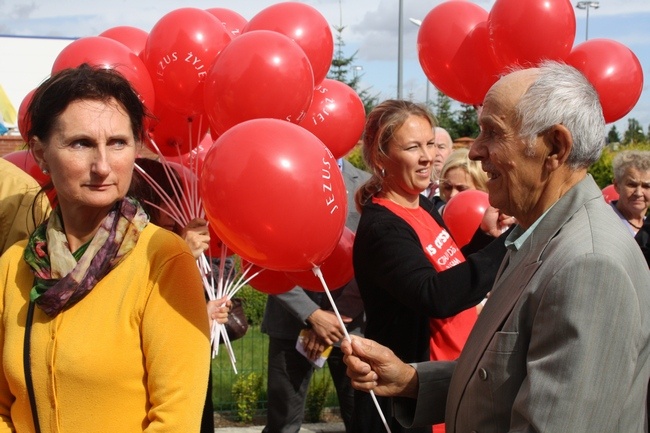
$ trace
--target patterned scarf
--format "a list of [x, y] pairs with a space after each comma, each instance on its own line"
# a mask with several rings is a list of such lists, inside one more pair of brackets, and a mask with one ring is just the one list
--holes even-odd
[[60, 209], [53, 212], [49, 219], [38, 227], [31, 236], [24, 253], [24, 259], [31, 268], [35, 276], [34, 284], [29, 297], [47, 314], [52, 317], [74, 305], [92, 290], [96, 283], [115, 267], [135, 246], [140, 234], [148, 223], [148, 217], [138, 202], [134, 199], [128, 197], [116, 203], [105, 218], [93, 239], [73, 253], [70, 252], [62, 223]]

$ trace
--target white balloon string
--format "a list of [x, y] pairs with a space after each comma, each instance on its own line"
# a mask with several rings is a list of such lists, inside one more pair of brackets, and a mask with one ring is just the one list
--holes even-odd
[[[180, 226], [186, 226], [191, 219], [204, 217], [205, 213], [198, 192], [198, 155], [195, 161], [190, 160], [190, 169], [195, 176], [191, 178], [184, 169], [176, 176], [176, 170], [169, 164], [157, 145], [151, 138], [150, 143], [157, 153], [164, 170], [175, 196], [180, 198], [186, 206], [182, 206], [167, 193], [149, 174], [136, 164], [135, 167], [149, 185], [153, 188], [167, 208], [166, 209], [147, 201], [147, 204], [168, 215]], [[218, 278], [216, 282], [209, 258], [203, 253], [197, 260], [197, 265], [199, 269], [204, 289], [210, 301], [226, 296], [229, 300], [244, 284], [233, 287], [229, 280], [234, 271], [230, 268], [228, 276], [224, 275], [227, 247], [222, 243]], [[224, 325], [219, 323], [215, 320], [211, 320], [210, 338], [213, 358], [218, 355], [222, 338], [226, 347], [233, 370], [237, 375], [236, 360], [233, 348]], [[190, 141], [190, 152], [192, 151], [191, 120], [188, 120], [188, 125]], [[176, 150], [181, 161], [180, 147]], [[182, 187], [179, 181], [179, 176], [183, 182]], [[233, 289], [230, 291], [224, 289], [229, 287]]]
[[[312, 270], [315, 276], [319, 279], [332, 307], [347, 340], [351, 343], [351, 338], [347, 330], [339, 312], [328, 288], [321, 271], [320, 266], [315, 266]], [[386, 430], [389, 433], [391, 433], [391, 430], [384, 415], [378, 402], [375, 394], [373, 390], [370, 390], [369, 392]]]
[[[158, 146], [152, 138], [148, 138], [150, 143], [156, 152], [165, 172], [167, 178], [174, 192], [175, 196], [180, 198], [185, 205], [185, 209], [178, 203], [174, 202], [172, 207], [178, 211], [182, 216], [179, 223], [181, 226], [185, 226], [191, 219], [196, 218], [196, 213], [189, 211], [188, 198], [179, 182], [178, 177], [171, 173], [175, 173], [179, 176], [187, 177], [185, 172], [181, 173], [177, 173], [170, 165], [166, 159], [165, 155], [160, 150]], [[180, 148], [177, 148], [177, 155], [180, 161]], [[165, 196], [169, 198], [169, 195], [160, 188], [156, 190], [162, 190]], [[151, 181], [155, 183], [152, 179]]]
[[[180, 170], [179, 174], [166, 160], [162, 154], [161, 157], [161, 162], [165, 170], [168, 179], [176, 196], [180, 198], [184, 206], [179, 206], [179, 208], [188, 222], [193, 219], [198, 217], [193, 202], [196, 201], [191, 192], [190, 186], [192, 182], [196, 182], [196, 177], [190, 178], [186, 170]], [[180, 152], [180, 148], [176, 148], [178, 160], [182, 160], [182, 155]], [[184, 168], [186, 168], [183, 164], [179, 164]]]
[[[197, 190], [196, 186], [198, 182], [197, 178], [195, 177], [192, 182], [186, 182], [186, 187], [188, 191], [188, 195], [190, 196], [191, 209], [190, 212], [196, 217], [198, 217], [199, 212], [197, 200], [198, 196]], [[192, 161], [192, 153], [195, 148], [194, 142], [194, 138], [192, 135], [192, 126], [194, 119], [190, 117], [187, 118], [188, 132], [188, 142], [189, 148], [188, 157], [189, 159], [188, 164], [188, 168], [198, 177], [197, 169], [193, 166]], [[180, 156], [178, 160], [182, 160]], [[178, 151], [180, 155], [180, 148]]]
[[199, 115], [198, 118], [199, 126], [197, 130], [197, 136], [195, 141], [195, 145], [190, 149], [190, 165], [192, 166], [192, 170], [196, 176], [196, 181], [192, 183], [194, 201], [196, 208], [196, 214], [201, 218], [202, 207], [199, 196], [198, 189], [198, 181], [200, 174], [198, 171], [198, 152], [199, 146], [203, 137], [200, 136], [202, 128], [203, 119], [203, 115]]

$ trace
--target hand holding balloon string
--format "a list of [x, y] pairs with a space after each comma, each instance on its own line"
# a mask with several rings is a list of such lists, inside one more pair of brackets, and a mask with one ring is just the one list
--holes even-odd
[[[315, 266], [312, 270], [315, 276], [318, 277], [321, 282], [328, 299], [337, 318], [338, 319], [346, 339], [350, 342], [352, 341], [350, 336], [345, 326], [344, 322], [332, 297], [321, 271], [320, 266]], [[369, 392], [387, 432], [391, 433], [391, 430], [381, 409], [374, 393], [372, 389]]]

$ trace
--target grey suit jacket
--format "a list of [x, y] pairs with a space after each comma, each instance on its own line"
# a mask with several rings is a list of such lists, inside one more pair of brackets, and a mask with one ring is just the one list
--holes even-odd
[[402, 423], [424, 424], [439, 421], [446, 402], [445, 419], [447, 432], [615, 432], [626, 433], [643, 431], [646, 393], [650, 371], [650, 272], [637, 245], [602, 197], [601, 191], [588, 175], [552, 207], [519, 250], [507, 256], [489, 298], [457, 362], [433, 363], [418, 366], [420, 390], [417, 402], [396, 399], [395, 404]]
[[[305, 290], [297, 286], [284, 294], [268, 296], [262, 324], [262, 331], [275, 338], [290, 339], [296, 339], [301, 329], [308, 327], [306, 320], [314, 311], [320, 308], [325, 294]], [[341, 315], [353, 318], [352, 322], [347, 325], [348, 332], [360, 334], [365, 322], [363, 304], [355, 279], [339, 290], [332, 288], [332, 296]], [[347, 161], [343, 159], [342, 172], [347, 191], [348, 203], [348, 212], [345, 225], [351, 230], [356, 231], [360, 217], [354, 203], [354, 195], [357, 189], [369, 178], [369, 174], [358, 169]]]

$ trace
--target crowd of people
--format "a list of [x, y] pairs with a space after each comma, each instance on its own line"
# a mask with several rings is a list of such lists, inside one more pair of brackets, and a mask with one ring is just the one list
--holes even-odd
[[[650, 151], [621, 151], [613, 161], [614, 183], [619, 198], [608, 205], [587, 169], [598, 160], [605, 143], [605, 123], [596, 91], [576, 69], [560, 63], [547, 61], [537, 67], [509, 71], [488, 91], [478, 119], [481, 132], [469, 149], [453, 149], [452, 139], [424, 106], [405, 100], [383, 100], [368, 114], [361, 145], [366, 172], [343, 159], [338, 161], [348, 194], [347, 228], [355, 232], [352, 258], [355, 277], [332, 293], [340, 319], [325, 295], [296, 286], [288, 292], [268, 296], [261, 328], [269, 336], [266, 433], [296, 433], [301, 429], [309, 383], [323, 353], [334, 383], [346, 432], [544, 432], [648, 432], [647, 403], [650, 372], [650, 226], [645, 218], [650, 204]], [[210, 335], [211, 322], [227, 323], [231, 300], [207, 298], [198, 260], [211, 246], [207, 220], [199, 218], [183, 222], [173, 210], [183, 202], [180, 174], [154, 159], [139, 157], [149, 114], [127, 80], [114, 71], [84, 65], [56, 73], [37, 88], [26, 111], [30, 121], [26, 144], [49, 182], [43, 186], [12, 164], [0, 158], [0, 432], [100, 431], [213, 432]], [[447, 230], [442, 215], [446, 201], [471, 188], [489, 193], [490, 206], [469, 244], [460, 247]]]

